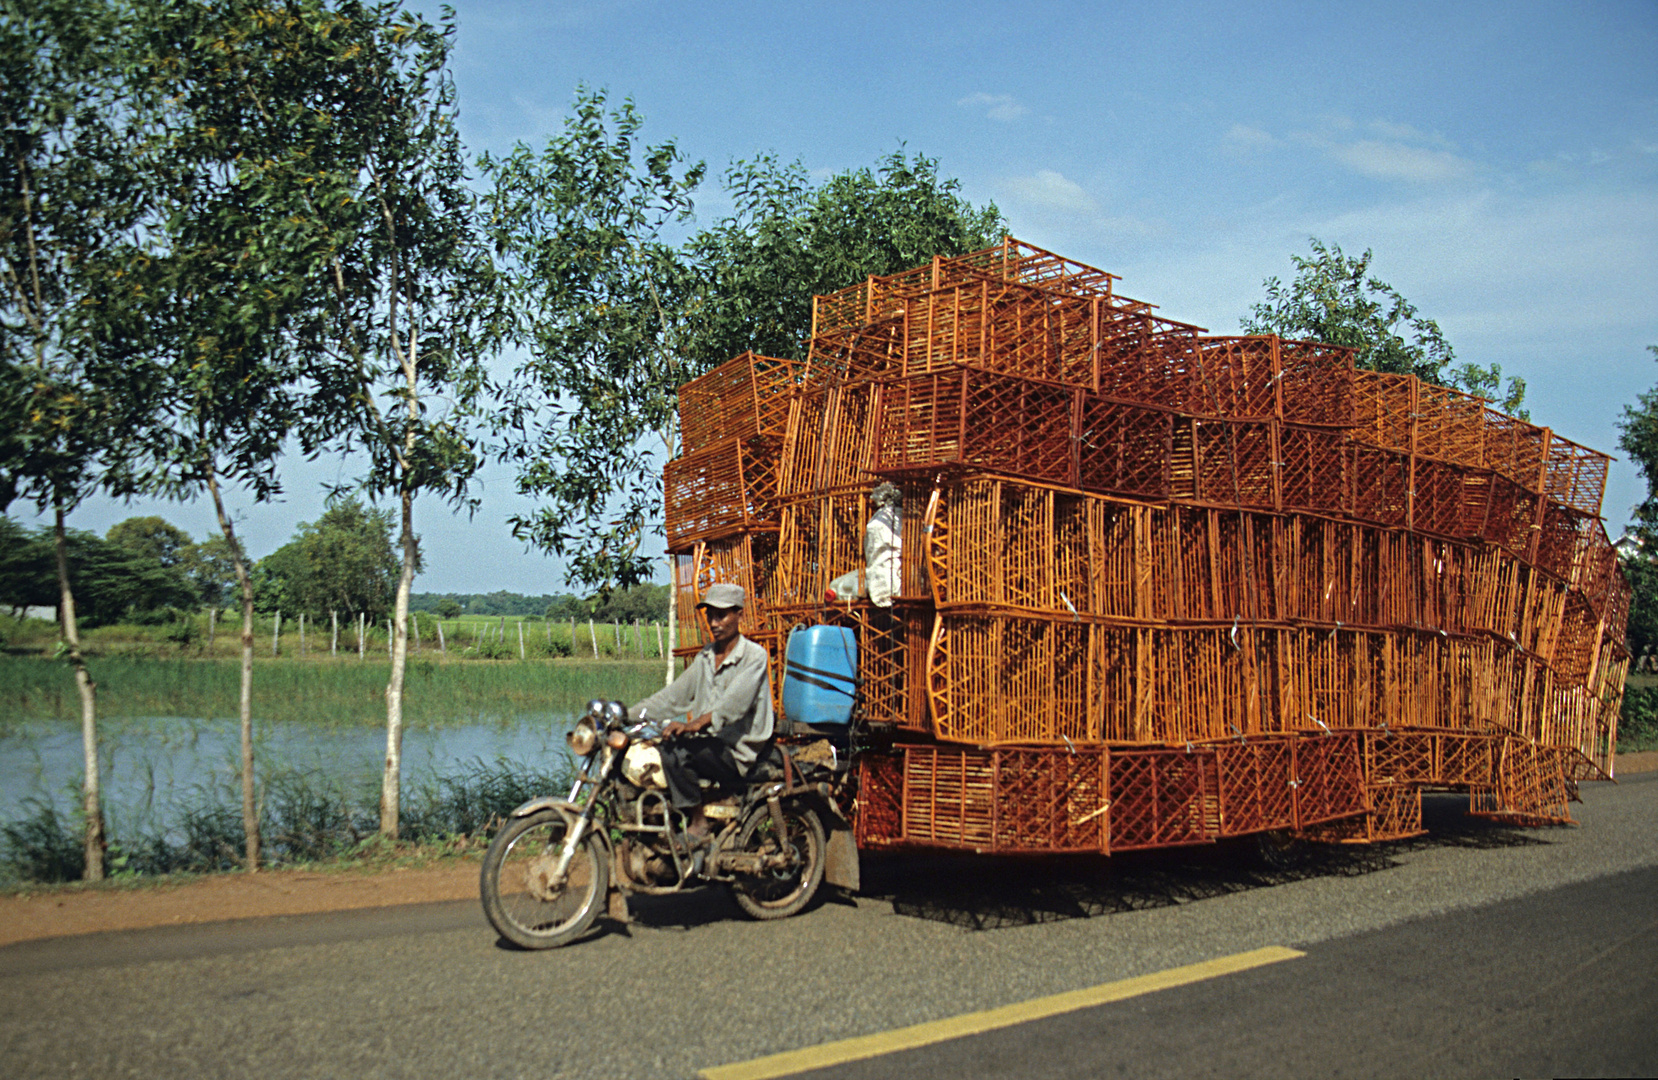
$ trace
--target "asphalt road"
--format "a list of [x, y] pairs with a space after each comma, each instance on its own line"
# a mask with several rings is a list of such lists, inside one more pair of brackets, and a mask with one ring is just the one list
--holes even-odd
[[831, 901], [798, 919], [755, 925], [715, 892], [641, 903], [636, 927], [546, 954], [504, 949], [470, 902], [32, 942], [0, 949], [0, 1076], [608, 1077], [691, 1076], [698, 1069], [1090, 986], [1276, 944], [1305, 950], [1305, 957], [1207, 982], [810, 1075], [1484, 1075], [1657, 1072], [1658, 949], [1658, 773], [1615, 785], [1585, 785], [1578, 829], [1514, 830], [1463, 818], [1459, 798], [1431, 799], [1432, 837], [1378, 848], [1306, 848], [1279, 866], [1245, 843], [1070, 863], [934, 858], [866, 862], [867, 896]]

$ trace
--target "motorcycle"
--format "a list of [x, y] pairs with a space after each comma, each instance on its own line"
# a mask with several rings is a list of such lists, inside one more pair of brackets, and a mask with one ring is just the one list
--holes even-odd
[[481, 896], [488, 920], [504, 939], [529, 950], [561, 947], [585, 935], [606, 905], [610, 916], [626, 924], [629, 894], [663, 895], [715, 882], [727, 886], [741, 910], [759, 921], [790, 917], [809, 905], [824, 882], [857, 889], [857, 852], [837, 798], [846, 785], [847, 764], [827, 741], [801, 749], [776, 745], [755, 764], [742, 791], [711, 791], [702, 809], [711, 827], [708, 839], [693, 836], [686, 815], [671, 806], [660, 757], [661, 726], [646, 717], [630, 725], [624, 704], [595, 699], [566, 738], [580, 768], [566, 798], [544, 795], [514, 809], [488, 849], [481, 872]]

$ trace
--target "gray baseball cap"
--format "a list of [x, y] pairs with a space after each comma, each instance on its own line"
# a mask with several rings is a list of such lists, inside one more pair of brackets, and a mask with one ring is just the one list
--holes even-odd
[[703, 598], [696, 606], [723, 609], [745, 607], [745, 592], [741, 586], [729, 583], [718, 583], [710, 586]]

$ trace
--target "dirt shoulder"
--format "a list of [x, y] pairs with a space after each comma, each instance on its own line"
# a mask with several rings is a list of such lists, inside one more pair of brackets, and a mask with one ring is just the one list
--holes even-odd
[[327, 871], [286, 870], [217, 874], [174, 883], [112, 883], [101, 887], [51, 887], [39, 893], [0, 896], [0, 947], [22, 941], [105, 931], [149, 928], [237, 919], [313, 913], [478, 898], [479, 857], [456, 857], [430, 867]]
[[[112, 884], [96, 887], [77, 886], [46, 888], [41, 893], [0, 896], [0, 946], [30, 940], [114, 930], [127, 930], [270, 916], [295, 915], [450, 900], [477, 899], [480, 856], [459, 856], [421, 868], [345, 869], [330, 871], [285, 870], [211, 875], [175, 883]], [[1658, 770], [1658, 750], [1618, 755], [1615, 772], [1620, 776]]]

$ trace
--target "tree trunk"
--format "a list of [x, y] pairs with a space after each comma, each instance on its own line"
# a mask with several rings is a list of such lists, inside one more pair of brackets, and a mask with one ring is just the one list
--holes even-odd
[[100, 794], [100, 770], [96, 712], [95, 686], [86, 668], [80, 646], [73, 594], [68, 570], [65, 513], [60, 503], [55, 508], [54, 541], [59, 592], [60, 633], [70, 661], [81, 706], [84, 765], [83, 792], [85, 881], [103, 880], [106, 841]]
[[227, 541], [242, 598], [241, 662], [239, 707], [242, 802], [245, 847], [244, 866], [250, 873], [258, 870], [260, 856], [260, 832], [254, 785], [254, 757], [251, 714], [251, 695], [254, 642], [254, 597], [251, 579], [230, 519], [225, 510], [215, 473], [209, 470], [207, 482], [221, 530]]
[[413, 493], [406, 489], [401, 494], [402, 528], [400, 543], [402, 551], [402, 565], [396, 593], [390, 677], [386, 691], [387, 717], [387, 745], [380, 806], [380, 833], [392, 841], [398, 839], [404, 677], [407, 657], [407, 624], [409, 600], [418, 554], [412, 519]]
[[393, 651], [393, 641], [394, 635], [392, 618], [388, 618], [388, 659], [392, 659]]
[[654, 622], [659, 652], [659, 657], [665, 653], [662, 633], [662, 627], [660, 622]]
[[413, 648], [415, 652], [421, 651], [421, 636], [419, 619], [416, 615], [411, 621], [413, 633]]

